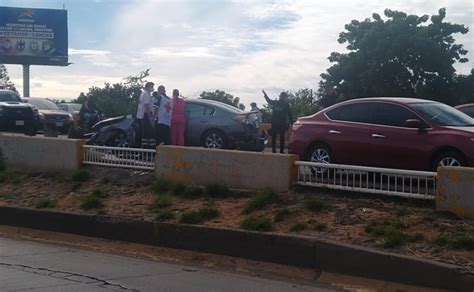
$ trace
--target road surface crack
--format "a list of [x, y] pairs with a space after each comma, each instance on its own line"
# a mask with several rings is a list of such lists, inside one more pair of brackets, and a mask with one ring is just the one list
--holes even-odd
[[94, 282], [90, 282], [90, 284], [94, 283], [98, 286], [105, 288], [114, 288], [126, 291], [139, 291], [135, 289], [128, 288], [119, 284], [112, 283], [106, 280], [96, 277], [72, 272], [55, 270], [47, 268], [39, 267], [35, 267], [27, 265], [20, 264], [16, 264], [0, 262], [0, 266], [8, 268], [16, 269], [22, 271], [38, 274], [60, 279], [64, 279], [69, 281], [81, 283], [88, 283], [89, 280]]

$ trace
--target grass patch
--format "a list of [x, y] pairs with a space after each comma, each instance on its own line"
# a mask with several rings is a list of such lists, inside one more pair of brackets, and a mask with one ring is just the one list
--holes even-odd
[[100, 188], [97, 188], [92, 191], [91, 195], [99, 198], [107, 198], [108, 196], [108, 195], [104, 190]]
[[289, 230], [292, 232], [297, 232], [305, 230], [307, 227], [307, 223], [305, 222], [297, 222], [291, 225]]
[[171, 187], [171, 193], [176, 196], [180, 196], [183, 195], [186, 189], [186, 185], [182, 183], [179, 182], [175, 184]]
[[396, 217], [400, 217], [407, 216], [409, 214], [409, 210], [405, 207], [397, 207], [395, 210], [395, 215]]
[[104, 207], [103, 200], [102, 198], [96, 197], [91, 195], [87, 195], [89, 196], [84, 197], [82, 201], [81, 208], [85, 210], [97, 209], [101, 209]]
[[214, 207], [206, 206], [208, 207], [203, 207], [197, 210], [189, 211], [182, 214], [179, 220], [179, 223], [190, 224], [199, 224], [204, 222], [205, 221], [215, 218], [219, 216], [219, 210]]
[[326, 228], [328, 228], [326, 224], [322, 223], [318, 223], [314, 226], [314, 230], [319, 232], [323, 232], [324, 231], [328, 229]]
[[74, 182], [85, 182], [89, 180], [91, 176], [89, 171], [84, 169], [80, 169], [73, 172], [73, 174], [71, 176], [71, 180]]
[[379, 247], [390, 249], [388, 248], [398, 248], [407, 243], [413, 243], [418, 242], [424, 239], [424, 236], [420, 233], [411, 234], [403, 231], [409, 227], [402, 222], [390, 222], [390, 221], [379, 223], [371, 219], [365, 227], [365, 232], [369, 234], [374, 237], [380, 238], [384, 239], [383, 240]]
[[273, 230], [273, 225], [271, 219], [270, 219], [266, 217], [247, 217], [241, 222], [240, 227], [241, 228], [247, 230], [259, 231], [263, 231], [264, 232]]
[[449, 236], [445, 234], [439, 234], [433, 241], [434, 244], [441, 246], [447, 247], [451, 249], [472, 250], [474, 250], [474, 236], [464, 235]]
[[247, 203], [244, 209], [244, 214], [249, 214], [256, 210], [258, 210], [262, 209], [278, 200], [278, 195], [276, 191], [271, 189], [266, 189], [264, 190], [259, 192], [252, 198]]
[[13, 184], [20, 184], [26, 176], [27, 176], [25, 171], [13, 167], [9, 167], [2, 171], [0, 173], [0, 182], [6, 182], [8, 181]]
[[201, 196], [203, 192], [201, 188], [191, 185], [187, 185], [182, 195], [185, 198], [195, 198]]
[[40, 209], [49, 208], [55, 208], [57, 205], [57, 200], [53, 199], [46, 198], [41, 200], [36, 204], [36, 208]]
[[164, 194], [170, 191], [173, 185], [171, 181], [163, 178], [159, 178], [154, 182], [153, 187], [153, 191], [157, 194]]
[[273, 222], [281, 222], [283, 221], [290, 216], [296, 211], [286, 207], [281, 209], [280, 209], [279, 209], [275, 215], [273, 220], [275, 221]]
[[175, 214], [172, 211], [168, 210], [161, 210], [156, 214], [155, 219], [155, 221], [159, 222], [171, 220], [175, 218]]
[[311, 198], [304, 201], [304, 205], [307, 210], [314, 212], [320, 212], [324, 211], [328, 207], [326, 203], [325, 203], [319, 199], [315, 198]]
[[81, 187], [82, 183], [80, 182], [73, 182], [70, 187], [71, 191], [71, 192], [75, 192], [76, 191]]
[[397, 248], [405, 244], [409, 239], [407, 235], [402, 232], [398, 231], [394, 231], [388, 233], [384, 241], [382, 242], [381, 247], [386, 248]]
[[214, 198], [219, 197], [226, 197], [230, 195], [230, 190], [227, 186], [227, 185], [220, 183], [210, 183], [205, 186], [204, 192], [206, 196]]
[[170, 207], [172, 204], [172, 199], [170, 196], [166, 195], [159, 195], [155, 197], [150, 207], [151, 210], [156, 210], [158, 209]]

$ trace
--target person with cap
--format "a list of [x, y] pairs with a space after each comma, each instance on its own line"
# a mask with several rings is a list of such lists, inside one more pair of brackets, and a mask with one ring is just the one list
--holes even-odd
[[272, 109], [271, 125], [271, 129], [270, 134], [272, 138], [272, 152], [276, 154], [276, 138], [278, 134], [280, 141], [280, 153], [284, 153], [285, 143], [285, 133], [289, 125], [293, 122], [293, 118], [292, 114], [288, 100], [288, 94], [285, 92], [281, 92], [278, 100], [271, 100], [268, 96], [266, 92], [262, 90], [265, 99]]

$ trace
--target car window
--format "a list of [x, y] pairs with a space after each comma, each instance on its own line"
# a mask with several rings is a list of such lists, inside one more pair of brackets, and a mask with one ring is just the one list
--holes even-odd
[[202, 105], [191, 103], [187, 103], [186, 102], [185, 107], [186, 116], [191, 118], [195, 117], [199, 117], [204, 116], [206, 108], [207, 107]]
[[64, 111], [68, 111], [68, 106], [66, 105], [58, 105], [59, 108]]
[[3, 102], [22, 102], [21, 98], [17, 95], [13, 93], [7, 92], [2, 92], [4, 93], [0, 93], [0, 101]]
[[331, 119], [335, 120], [355, 122], [364, 123], [371, 123], [372, 118], [371, 117], [371, 113], [372, 103], [357, 103], [355, 104], [350, 104], [341, 106], [328, 112], [327, 114]]
[[209, 116], [210, 116], [214, 115], [215, 111], [215, 109], [211, 107], [207, 107], [207, 105], [204, 110], [204, 115]]
[[34, 106], [39, 109], [48, 110], [58, 110], [58, 109], [57, 105], [50, 101], [45, 99], [28, 99], [28, 103], [32, 104]]
[[441, 103], [433, 102], [426, 102], [424, 103], [413, 103], [412, 106], [417, 109], [420, 113], [424, 115], [430, 120], [438, 125], [443, 126], [450, 126], [467, 127], [474, 126], [474, 119], [462, 112], [447, 105]]
[[375, 103], [375, 109], [373, 117], [373, 124], [390, 126], [399, 127], [405, 127], [406, 120], [411, 119], [421, 119], [413, 113], [407, 109], [398, 105], [385, 103]]
[[459, 110], [466, 114], [472, 117], [474, 117], [474, 107], [465, 107], [467, 108], [463, 108]]

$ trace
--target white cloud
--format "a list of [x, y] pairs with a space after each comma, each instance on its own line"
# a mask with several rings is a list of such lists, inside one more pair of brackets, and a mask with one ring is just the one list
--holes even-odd
[[78, 55], [81, 56], [103, 56], [108, 55], [112, 53], [111, 51], [100, 50], [84, 49], [79, 49], [69, 48], [68, 52], [70, 56]]

